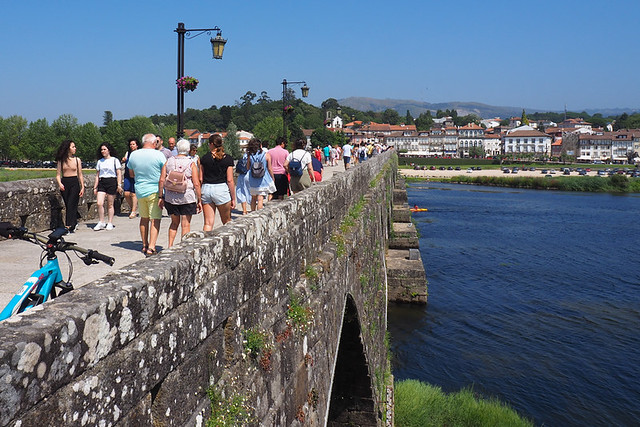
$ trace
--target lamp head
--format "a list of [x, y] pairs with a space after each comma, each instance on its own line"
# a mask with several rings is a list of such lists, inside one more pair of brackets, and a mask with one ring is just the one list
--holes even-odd
[[222, 38], [221, 31], [218, 31], [217, 35], [215, 38], [211, 38], [210, 41], [212, 46], [213, 54], [213, 58], [216, 59], [222, 59], [225, 44], [226, 44], [227, 40]]

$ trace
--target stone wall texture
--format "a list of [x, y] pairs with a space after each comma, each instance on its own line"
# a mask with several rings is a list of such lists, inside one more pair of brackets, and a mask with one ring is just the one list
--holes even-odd
[[[53, 229], [64, 224], [65, 207], [55, 178], [44, 178], [40, 179], [0, 182], [0, 221], [7, 221], [15, 225], [24, 226], [30, 230], [38, 232]], [[95, 174], [84, 174], [85, 194], [80, 200], [78, 210], [82, 220], [97, 218], [97, 211], [95, 203], [95, 196], [92, 190], [95, 178]]]
[[[387, 300], [385, 254], [391, 223], [393, 192], [398, 163], [394, 154], [385, 153], [281, 202], [269, 203], [263, 210], [247, 215], [209, 233], [194, 232], [181, 244], [125, 268], [0, 324], [0, 425], [28, 426], [33, 425], [203, 425], [211, 414], [212, 394], [228, 409], [231, 402], [245, 402], [254, 425], [383, 425], [386, 414], [388, 360], [385, 344]], [[364, 375], [371, 386], [352, 402], [345, 402], [333, 375], [337, 368], [341, 375]], [[341, 333], [347, 326], [351, 339], [350, 352], [363, 351], [361, 369], [351, 369], [337, 358]], [[261, 337], [255, 352], [249, 352], [251, 337]], [[40, 204], [52, 197], [44, 191]]]

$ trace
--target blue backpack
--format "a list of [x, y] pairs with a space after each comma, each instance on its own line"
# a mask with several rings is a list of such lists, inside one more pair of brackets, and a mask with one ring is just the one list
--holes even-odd
[[248, 158], [244, 157], [240, 159], [239, 159], [236, 165], [236, 172], [239, 174], [245, 174], [248, 172], [247, 167], [247, 159]]
[[289, 171], [291, 176], [298, 176], [296, 177], [302, 176], [303, 173], [301, 161], [296, 159], [295, 158], [292, 153], [292, 157], [289, 163]]

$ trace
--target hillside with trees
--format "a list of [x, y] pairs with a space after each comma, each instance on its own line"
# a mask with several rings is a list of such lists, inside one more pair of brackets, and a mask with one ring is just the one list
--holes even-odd
[[[78, 155], [85, 160], [97, 159], [97, 149], [102, 142], [110, 142], [116, 149], [119, 155], [124, 155], [128, 138], [139, 138], [147, 132], [162, 135], [165, 140], [177, 133], [176, 114], [154, 115], [150, 117], [138, 116], [116, 121], [110, 111], [105, 111], [101, 127], [91, 122], [80, 124], [73, 115], [63, 114], [50, 123], [45, 118], [29, 122], [21, 116], [0, 117], [0, 160], [52, 161], [58, 145], [65, 139], [74, 139], [78, 148]], [[402, 110], [387, 108], [381, 111], [368, 110], [364, 111], [342, 104], [334, 98], [327, 99], [318, 107], [307, 103], [297, 97], [294, 89], [290, 89], [287, 98], [293, 109], [287, 116], [288, 138], [291, 140], [304, 137], [302, 129], [312, 129], [312, 142], [315, 146], [330, 143], [342, 143], [344, 136], [341, 132], [335, 133], [328, 131], [323, 124], [328, 110], [335, 116], [337, 108], [341, 106], [341, 114], [345, 123], [353, 121], [399, 124], [415, 124], [418, 130], [430, 130], [435, 118], [451, 116], [457, 126], [463, 126], [472, 122], [479, 123], [480, 115], [473, 113], [462, 115], [455, 109], [437, 109], [434, 114], [428, 109], [417, 114], [405, 105]], [[185, 113], [185, 128], [205, 132], [226, 131], [234, 128], [251, 132], [259, 138], [272, 144], [282, 132], [282, 99], [271, 99], [265, 90], [258, 95], [248, 90], [233, 106], [212, 106], [204, 110], [187, 109]], [[611, 123], [615, 129], [640, 128], [640, 113], [604, 117], [600, 114], [590, 115], [584, 112], [567, 112], [567, 117], [574, 118], [580, 117], [598, 127]], [[537, 112], [528, 114], [529, 121], [547, 119], [557, 122], [563, 121], [565, 113], [550, 112], [544, 113]], [[228, 146], [235, 158], [240, 154], [231, 148], [232, 140]]]

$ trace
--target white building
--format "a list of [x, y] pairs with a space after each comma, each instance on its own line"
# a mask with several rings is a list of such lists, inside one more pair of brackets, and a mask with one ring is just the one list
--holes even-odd
[[534, 154], [541, 157], [550, 155], [551, 147], [551, 137], [544, 133], [536, 130], [531, 127], [524, 125], [516, 128], [508, 132], [503, 139], [504, 155]]
[[471, 148], [483, 147], [484, 133], [484, 129], [480, 126], [474, 123], [470, 123], [466, 125], [458, 128], [458, 151], [459, 157], [469, 157]]

